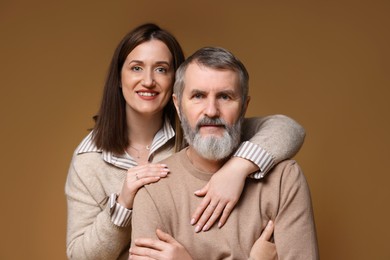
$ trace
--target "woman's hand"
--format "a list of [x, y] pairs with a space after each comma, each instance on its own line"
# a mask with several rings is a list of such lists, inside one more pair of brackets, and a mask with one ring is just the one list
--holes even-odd
[[168, 234], [158, 229], [157, 228], [156, 233], [158, 240], [148, 238], [136, 239], [134, 242], [135, 246], [131, 247], [129, 251], [129, 259], [133, 260], [142, 259], [168, 260], [192, 260], [192, 258], [184, 247], [171, 236]]
[[192, 226], [196, 224], [195, 231], [196, 232], [209, 230], [216, 220], [220, 217], [218, 227], [222, 227], [239, 199], [244, 186], [246, 177], [251, 173], [257, 171], [258, 167], [248, 160], [237, 157], [233, 157], [217, 172], [212, 177], [208, 184], [200, 190], [195, 191], [195, 195], [204, 197], [201, 203], [197, 208], [192, 216], [191, 221]]
[[161, 177], [166, 177], [169, 171], [169, 170], [166, 164], [144, 164], [146, 165], [141, 165], [128, 169], [127, 174], [120, 193], [118, 197], [117, 202], [126, 208], [131, 209], [133, 206], [134, 199], [138, 189], [147, 184], [153, 183], [159, 181]]
[[274, 229], [274, 225], [272, 221], [270, 220], [265, 228], [262, 233], [259, 239], [257, 239], [253, 246], [250, 252], [250, 259], [257, 260], [274, 260], [278, 259], [277, 254], [276, 247], [274, 243], [270, 242]]

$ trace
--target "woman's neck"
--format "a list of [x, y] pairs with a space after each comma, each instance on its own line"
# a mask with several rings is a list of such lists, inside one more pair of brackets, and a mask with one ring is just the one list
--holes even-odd
[[163, 117], [162, 112], [160, 115], [156, 115], [150, 116], [137, 114], [133, 113], [129, 113], [127, 116], [128, 133], [130, 145], [145, 146], [149, 146], [152, 142], [155, 135], [161, 128], [163, 123]]

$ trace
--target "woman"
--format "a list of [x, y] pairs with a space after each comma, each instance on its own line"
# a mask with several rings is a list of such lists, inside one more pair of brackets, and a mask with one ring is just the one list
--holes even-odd
[[[65, 188], [68, 205], [67, 251], [68, 258], [85, 259], [126, 259], [130, 243], [131, 229], [130, 223], [133, 200], [138, 189], [144, 185], [155, 182], [168, 175], [169, 166], [156, 163], [184, 147], [181, 131], [171, 99], [172, 89], [176, 69], [184, 60], [182, 49], [174, 37], [166, 31], [153, 24], [146, 24], [138, 27], [125, 36], [118, 46], [112, 58], [100, 108], [93, 131], [83, 140], [76, 150], [71, 163]], [[252, 139], [243, 143], [235, 154], [213, 178], [205, 188], [195, 193], [200, 196], [205, 196], [201, 204], [193, 215], [191, 222], [197, 230], [206, 230], [220, 217], [218, 225], [223, 225], [238, 199], [243, 188], [242, 173], [247, 176], [257, 171], [253, 176], [259, 178], [263, 176], [273, 164], [294, 155], [303, 143], [305, 130], [291, 119], [283, 116], [247, 119], [244, 125], [244, 130], [253, 135]]]

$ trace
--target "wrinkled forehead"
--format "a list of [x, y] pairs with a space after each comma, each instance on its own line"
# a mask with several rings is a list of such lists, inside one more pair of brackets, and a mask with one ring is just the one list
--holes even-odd
[[239, 77], [238, 73], [234, 70], [230, 69], [226, 69], [214, 68], [200, 64], [196, 63], [192, 63], [188, 65], [187, 69], [184, 74], [184, 92], [190, 92], [195, 89], [207, 92], [211, 92], [226, 91], [238, 93], [240, 92], [239, 81]]

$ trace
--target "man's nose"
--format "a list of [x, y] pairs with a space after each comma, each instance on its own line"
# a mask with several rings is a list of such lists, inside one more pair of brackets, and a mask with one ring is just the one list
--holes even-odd
[[207, 101], [205, 110], [204, 112], [205, 116], [212, 118], [218, 117], [220, 112], [219, 110], [219, 106], [216, 99], [215, 98], [211, 98]]

